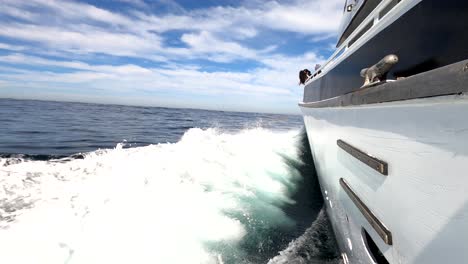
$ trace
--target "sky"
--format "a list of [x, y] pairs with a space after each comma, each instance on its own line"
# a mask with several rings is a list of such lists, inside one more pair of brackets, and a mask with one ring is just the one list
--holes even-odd
[[299, 113], [298, 102], [302, 100], [303, 86], [298, 85], [298, 72], [303, 68], [313, 69], [316, 63], [321, 64], [333, 53], [344, 0], [287, 0], [283, 1], [251, 0], [106, 0], [69, 1], [39, 0], [0, 0], [0, 98], [34, 99], [153, 106], [198, 108], [215, 110], [284, 113]]

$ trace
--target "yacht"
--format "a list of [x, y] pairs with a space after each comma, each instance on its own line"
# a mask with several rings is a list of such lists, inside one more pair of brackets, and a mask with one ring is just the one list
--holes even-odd
[[343, 16], [335, 52], [326, 63], [317, 67], [305, 83], [303, 101], [299, 103], [303, 116], [328, 215], [338, 242], [344, 263], [468, 263], [468, 141], [468, 0], [346, 0], [343, 9]]

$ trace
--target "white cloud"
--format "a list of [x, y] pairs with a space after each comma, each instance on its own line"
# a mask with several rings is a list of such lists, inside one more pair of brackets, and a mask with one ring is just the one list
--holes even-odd
[[267, 78], [274, 73], [278, 76], [279, 69], [270, 70], [264, 69], [243, 73], [227, 72], [207, 72], [195, 69], [183, 68], [164, 69], [160, 68], [145, 68], [135, 65], [123, 65], [119, 66], [105, 65], [90, 65], [86, 63], [74, 61], [70, 62], [52, 60], [19, 54], [0, 56], [0, 61], [11, 65], [13, 71], [15, 65], [24, 64], [39, 66], [54, 66], [75, 69], [71, 72], [59, 73], [55, 72], [23, 70], [18, 72], [1, 73], [0, 77], [11, 84], [22, 83], [25, 79], [29, 83], [40, 83], [44, 82], [58, 86], [65, 84], [85, 85], [110, 92], [124, 90], [131, 91], [136, 89], [152, 91], [175, 89], [182, 92], [209, 94], [238, 94], [242, 95], [291, 96], [291, 84], [274, 78]]
[[118, 33], [106, 31], [102, 31], [98, 29], [89, 27], [84, 27], [73, 31], [57, 27], [14, 24], [16, 25], [0, 25], [0, 35], [12, 38], [36, 42], [40, 43], [51, 49], [84, 53], [104, 53], [121, 56], [124, 55], [130, 55], [138, 56], [138, 52], [145, 54], [159, 48], [160, 44], [160, 38], [154, 35], [147, 34], [144, 38], [130, 34], [124, 33]]
[[26, 10], [11, 6], [6, 3], [4, 3], [1, 8], [0, 11], [2, 14], [16, 18], [27, 20], [33, 20], [37, 18], [38, 16], [35, 14]]
[[27, 19], [36, 22], [51, 22], [49, 21], [44, 21], [43, 18], [48, 17], [53, 17], [55, 22], [70, 21], [79, 20], [84, 22], [88, 21], [101, 22], [117, 25], [131, 25], [133, 21], [124, 15], [113, 13], [104, 9], [98, 8], [92, 5], [69, 1], [43, 0], [30, 0], [26, 1], [2, 0], [3, 4], [2, 8], [0, 12], [10, 14], [8, 15], [23, 14], [21, 18]]
[[[9, 64], [0, 75], [3, 87], [40, 87], [44, 85], [59, 89], [87, 87], [109, 92], [129, 91], [170, 91], [206, 95], [260, 96], [272, 100], [296, 102], [300, 98], [301, 90], [297, 86], [297, 71], [312, 67], [325, 59], [312, 52], [291, 57], [277, 52], [283, 43], [270, 42], [267, 38], [254, 48], [249, 45], [253, 38], [261, 38], [265, 32], [293, 32], [313, 41], [334, 35], [341, 13], [341, 0], [299, 0], [282, 3], [275, 1], [257, 2], [237, 7], [222, 6], [188, 11], [169, 0], [165, 0], [176, 12], [157, 15], [148, 13], [148, 5], [139, 0], [119, 0], [135, 7], [123, 13], [113, 12], [84, 3], [69, 1], [41, 0], [20, 1], [10, 0], [1, 0], [0, 14], [18, 18], [15, 20], [0, 20], [0, 36], [20, 42], [24, 44], [0, 43], [0, 48], [14, 53], [0, 57], [0, 63]], [[242, 60], [257, 62], [256, 66], [237, 73], [224, 70], [206, 72], [201, 65], [192, 64], [191, 59], [201, 59], [225, 63], [228, 69], [230, 62]], [[138, 63], [118, 65], [96, 65], [92, 61], [96, 54], [130, 57], [159, 62], [158, 66], [143, 66]], [[180, 31], [175, 35], [183, 46], [168, 45], [166, 33], [175, 30]], [[41, 66], [44, 70], [22, 70], [25, 65]], [[53, 67], [63, 68], [67, 71], [45, 70]], [[58, 60], [48, 59], [44, 56], [62, 58]]]
[[0, 49], [3, 49], [13, 51], [19, 51], [27, 49], [23, 46], [16, 45], [12, 45], [4, 43], [1, 43], [0, 41]]
[[140, 74], [151, 73], [148, 69], [135, 65], [130, 64], [124, 65], [115, 66], [99, 65], [92, 65], [78, 61], [63, 61], [51, 60], [38, 57], [34, 56], [29, 56], [17, 53], [15, 54], [0, 56], [0, 62], [4, 62], [8, 63], [29, 65], [50, 66], [56, 66], [64, 68], [70, 68], [78, 70], [82, 70], [100, 72], [120, 74]]
[[147, 8], [149, 6], [142, 0], [114, 0], [112, 1], [116, 1], [120, 2], [125, 3], [139, 7]]
[[338, 37], [337, 36], [336, 32], [332, 32], [334, 33], [329, 33], [318, 35], [316, 35], [311, 38], [310, 39], [311, 42], [317, 42], [321, 41], [328, 40]]
[[[120, 56], [147, 57], [151, 55], [165, 56], [169, 58], [183, 56], [191, 58], [202, 57], [219, 61], [230, 61], [235, 59], [235, 55], [246, 58], [253, 58], [251, 54], [258, 51], [245, 47], [241, 40], [255, 37], [261, 31], [266, 29], [288, 31], [303, 34], [320, 35], [333, 33], [338, 25], [340, 13], [337, 9], [339, 0], [325, 0], [307, 1], [303, 0], [281, 4], [275, 1], [271, 1], [252, 7], [216, 7], [186, 12], [182, 14], [150, 15], [135, 10], [125, 14], [115, 13], [84, 3], [44, 0], [19, 1], [5, 0], [5, 8], [0, 9], [0, 13], [23, 17], [32, 23], [6, 22], [0, 26], [0, 35], [2, 36], [40, 43], [49, 49], [86, 53], [103, 53]], [[181, 40], [188, 44], [192, 49], [165, 47], [161, 33], [172, 30], [190, 31], [182, 35]], [[42, 10], [36, 13], [32, 10]], [[212, 56], [205, 55], [212, 52]], [[210, 49], [205, 48], [209, 45]]]
[[[233, 60], [231, 58], [239, 57], [252, 59], [256, 58], [256, 51], [245, 47], [237, 43], [229, 41], [224, 41], [215, 37], [210, 33], [206, 31], [203, 31], [197, 34], [186, 34], [182, 35], [181, 40], [190, 46], [191, 50], [195, 52], [200, 53], [222, 54], [226, 58], [224, 61], [228, 61]], [[216, 61], [223, 61], [219, 59]]]
[[275, 1], [267, 1], [253, 7], [248, 8], [244, 7], [223, 7], [219, 6], [207, 9], [198, 10], [179, 15], [170, 15], [162, 16], [150, 15], [140, 12], [134, 13], [148, 29], [158, 32], [163, 32], [171, 30], [187, 29], [214, 32], [218, 33], [231, 32], [234, 36], [249, 37], [256, 36], [259, 29], [264, 28], [294, 32], [304, 34], [319, 34], [335, 32], [339, 24], [341, 16], [341, 10], [342, 0], [320, 0], [310, 1], [300, 0], [281, 4]]
[[292, 5], [288, 4], [281, 5], [276, 2], [270, 2], [270, 9], [254, 17], [258, 19], [259, 23], [270, 28], [306, 34], [326, 33], [335, 32], [339, 24], [341, 16], [340, 8], [342, 4], [343, 0], [312, 1], [299, 1]]

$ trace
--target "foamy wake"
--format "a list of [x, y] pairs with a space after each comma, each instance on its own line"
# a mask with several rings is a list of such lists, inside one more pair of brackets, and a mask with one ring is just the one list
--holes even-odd
[[336, 257], [337, 247], [334, 241], [334, 236], [331, 227], [328, 223], [328, 218], [323, 208], [319, 213], [316, 219], [308, 229], [298, 238], [290, 242], [288, 247], [280, 252], [277, 257], [271, 258], [268, 264], [287, 264], [291, 263], [298, 264], [343, 264], [340, 258]]
[[[0, 263], [202, 263], [222, 263], [228, 260], [242, 259], [243, 252], [238, 245], [246, 233], [250, 219], [272, 226], [291, 225], [291, 220], [281, 211], [280, 206], [292, 202], [288, 192], [298, 179], [298, 174], [290, 170], [283, 161], [283, 156], [296, 160], [296, 136], [299, 131], [277, 132], [258, 128], [249, 129], [233, 134], [223, 133], [215, 129], [189, 129], [179, 142], [124, 149], [120, 144], [112, 150], [99, 150], [85, 155], [84, 159], [75, 159], [67, 161], [34, 161], [7, 159], [0, 159], [0, 224]], [[241, 222], [235, 215], [242, 215], [247, 221]], [[247, 204], [254, 199], [256, 204]]]

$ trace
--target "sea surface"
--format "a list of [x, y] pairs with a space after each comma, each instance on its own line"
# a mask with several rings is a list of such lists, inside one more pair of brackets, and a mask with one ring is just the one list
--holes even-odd
[[147, 107], [25, 100], [0, 99], [0, 263], [236, 263], [339, 263], [336, 244], [326, 214], [322, 211], [323, 202], [301, 116]]

